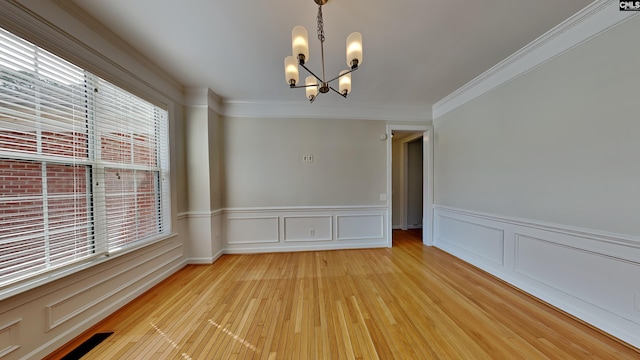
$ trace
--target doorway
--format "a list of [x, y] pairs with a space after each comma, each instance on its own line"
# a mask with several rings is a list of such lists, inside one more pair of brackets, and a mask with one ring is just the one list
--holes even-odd
[[399, 131], [393, 131], [392, 136], [392, 201], [391, 205], [392, 219], [392, 228], [395, 230], [400, 229], [404, 230], [422, 228], [423, 222], [423, 145], [422, 132]]
[[387, 148], [387, 193], [389, 198], [388, 209], [388, 246], [392, 247], [392, 229], [422, 229], [423, 245], [432, 246], [432, 239], [433, 169], [432, 152], [433, 142], [433, 131], [431, 126], [395, 125], [387, 125], [387, 134], [391, 135]]

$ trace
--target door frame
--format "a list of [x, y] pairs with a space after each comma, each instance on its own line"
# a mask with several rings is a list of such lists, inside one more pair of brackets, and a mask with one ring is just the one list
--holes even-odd
[[387, 138], [387, 237], [388, 247], [392, 247], [392, 228], [393, 224], [392, 217], [392, 205], [393, 201], [392, 186], [392, 146], [391, 135], [393, 131], [407, 131], [422, 132], [423, 142], [423, 225], [422, 232], [424, 245], [429, 246], [433, 246], [433, 153], [434, 133], [432, 125], [403, 125], [387, 124], [386, 128]]

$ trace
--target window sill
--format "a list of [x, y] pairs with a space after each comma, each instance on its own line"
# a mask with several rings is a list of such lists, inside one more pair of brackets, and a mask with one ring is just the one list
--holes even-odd
[[[20, 294], [37, 289], [51, 283], [79, 273], [90, 268], [120, 257], [140, 250], [147, 247], [176, 237], [178, 233], [170, 233], [172, 234], [157, 237], [139, 244], [92, 258], [82, 262], [59, 268], [28, 278], [12, 283], [6, 285], [0, 289], [0, 302]], [[46, 293], [52, 292], [48, 289], [43, 291]]]

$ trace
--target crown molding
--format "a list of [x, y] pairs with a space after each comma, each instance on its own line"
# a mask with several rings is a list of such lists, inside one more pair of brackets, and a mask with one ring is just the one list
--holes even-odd
[[131, 47], [123, 47], [125, 43], [72, 2], [60, 0], [43, 1], [5, 0], [0, 3], [0, 23], [4, 28], [49, 51], [161, 107], [170, 107], [172, 101], [182, 102], [181, 86], [169, 76]]
[[173, 93], [175, 89], [179, 89], [183, 86], [174, 78], [143, 54], [96, 19], [89, 13], [73, 2], [65, 0], [49, 0], [59, 8], [67, 13], [82, 24], [96, 33], [110, 43], [127, 54], [132, 59], [159, 78], [167, 85], [171, 87], [172, 93], [177, 101], [182, 99]]
[[184, 105], [191, 107], [206, 107], [211, 109], [220, 114], [224, 114], [224, 102], [222, 98], [209, 88], [193, 87], [184, 87]]
[[493, 67], [433, 105], [433, 118], [437, 119], [458, 107], [522, 75], [603, 33], [640, 13], [636, 12], [620, 11], [618, 0], [599, 0], [594, 2]]
[[305, 118], [338, 119], [378, 120], [393, 121], [404, 121], [424, 123], [432, 119], [430, 106], [416, 106], [412, 105], [402, 106], [386, 106], [370, 104], [353, 103], [322, 105], [316, 104], [311, 105], [308, 101], [290, 101], [286, 102], [274, 101], [226, 101], [223, 114], [228, 117], [281, 118]]

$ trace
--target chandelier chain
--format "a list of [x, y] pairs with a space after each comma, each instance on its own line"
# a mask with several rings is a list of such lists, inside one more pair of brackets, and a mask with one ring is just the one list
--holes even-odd
[[325, 41], [323, 18], [322, 11], [322, 5], [319, 5], [318, 9], [317, 22], [317, 36], [320, 41], [323, 42]]

